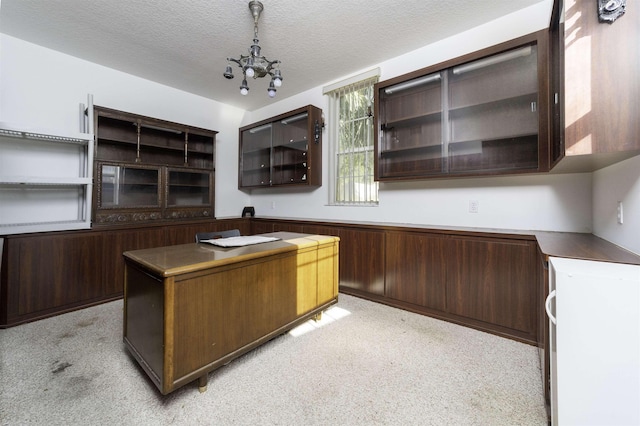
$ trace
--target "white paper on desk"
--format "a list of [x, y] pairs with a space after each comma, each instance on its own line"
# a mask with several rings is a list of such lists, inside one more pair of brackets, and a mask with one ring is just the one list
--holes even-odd
[[280, 240], [280, 238], [255, 235], [253, 236], [240, 236], [224, 238], [201, 240], [200, 242], [214, 245], [222, 247], [237, 247], [251, 245], [268, 242]]

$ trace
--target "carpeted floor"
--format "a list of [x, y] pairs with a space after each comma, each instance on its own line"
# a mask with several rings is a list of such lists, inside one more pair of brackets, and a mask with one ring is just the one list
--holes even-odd
[[122, 344], [122, 300], [0, 331], [0, 425], [114, 425], [178, 425], [368, 425], [375, 424], [412, 425], [547, 425], [536, 348], [471, 329], [341, 294], [339, 303], [324, 314], [321, 322], [310, 321], [209, 374], [208, 391], [199, 394], [196, 381], [166, 396], [161, 395]]

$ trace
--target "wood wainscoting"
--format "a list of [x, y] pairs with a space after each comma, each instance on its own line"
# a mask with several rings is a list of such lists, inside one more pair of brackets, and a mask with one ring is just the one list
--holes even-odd
[[245, 235], [250, 232], [250, 219], [230, 219], [226, 220], [211, 220], [138, 227], [129, 226], [119, 227], [97, 227], [91, 230], [12, 235], [4, 237], [4, 246], [0, 271], [0, 329], [122, 298], [124, 281], [124, 263], [122, 255], [125, 251], [195, 242], [195, 233], [237, 228]]
[[539, 268], [535, 235], [528, 233], [453, 229], [260, 218], [256, 217], [189, 222], [139, 227], [98, 227], [93, 230], [7, 236], [4, 240], [0, 292], [0, 329], [117, 299], [123, 297], [124, 271], [122, 252], [194, 242], [195, 233], [237, 228], [244, 235], [282, 231], [335, 236], [340, 237], [340, 291], [414, 312], [435, 317], [531, 344], [536, 344], [540, 322]]
[[425, 227], [416, 227], [252, 218], [250, 231], [255, 234], [278, 231], [311, 233], [340, 236], [340, 291], [349, 294], [478, 329], [533, 345], [537, 342], [539, 323], [539, 305], [538, 276], [540, 269], [537, 260], [537, 244], [533, 233], [501, 232], [484, 232], [466, 229], [437, 229]]

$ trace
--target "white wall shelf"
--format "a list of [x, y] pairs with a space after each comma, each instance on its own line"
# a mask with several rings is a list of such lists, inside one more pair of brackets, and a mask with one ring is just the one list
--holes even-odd
[[63, 134], [45, 129], [32, 129], [0, 122], [0, 235], [79, 229], [90, 229], [94, 138], [92, 133], [82, 133]]

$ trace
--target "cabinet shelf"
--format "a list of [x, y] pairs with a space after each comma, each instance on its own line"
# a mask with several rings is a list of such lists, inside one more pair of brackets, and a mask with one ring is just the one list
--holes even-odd
[[87, 177], [69, 178], [35, 177], [37, 176], [0, 176], [0, 185], [9, 187], [32, 186], [41, 186], [45, 187], [52, 186], [79, 186], [92, 184], [92, 179]]
[[306, 136], [304, 139], [298, 140], [293, 140], [279, 144], [274, 144], [274, 147], [295, 149], [299, 149], [302, 147], [304, 147], [306, 151], [307, 144], [307, 141]]
[[380, 151], [380, 154], [384, 156], [403, 155], [407, 155], [418, 152], [425, 152], [442, 151], [442, 144], [435, 144], [433, 145], [416, 146], [406, 147], [402, 147], [390, 149], [387, 149]]
[[396, 127], [409, 127], [419, 125], [426, 122], [431, 121], [440, 121], [442, 116], [441, 110], [436, 112], [428, 113], [409, 116], [399, 118], [386, 122], [381, 125], [381, 131], [388, 131], [392, 130]]
[[42, 141], [50, 143], [64, 143], [71, 144], [86, 145], [88, 140], [92, 140], [93, 135], [80, 133], [73, 135], [46, 134], [45, 131], [41, 131], [21, 130], [16, 126], [5, 123], [0, 123], [0, 137], [7, 138], [16, 138], [31, 141]]
[[491, 137], [475, 139], [461, 140], [451, 141], [448, 145], [450, 149], [457, 146], [461, 146], [474, 143], [482, 142], [503, 141], [508, 140], [515, 144], [519, 143], [532, 138], [537, 138], [537, 133], [530, 132], [528, 133], [523, 133], [510, 135], [506, 137]]
[[537, 158], [538, 140], [537, 134], [531, 134], [518, 137], [488, 139], [455, 143], [450, 143], [448, 155], [450, 173], [466, 173], [481, 170], [487, 172], [498, 172], [504, 170], [518, 171], [527, 170], [535, 170], [539, 167]]
[[257, 149], [248, 149], [244, 151], [243, 150], [243, 155], [265, 155], [263, 154], [269, 155], [272, 149], [268, 148], [259, 148]]
[[246, 168], [243, 170], [245, 173], [257, 171], [263, 171], [268, 170], [272, 167], [270, 165], [266, 165], [264, 166], [263, 166], [255, 168]]
[[84, 220], [70, 220], [68, 221], [56, 221], [13, 223], [3, 223], [1, 228], [3, 234], [18, 234], [42, 232], [50, 232], [64, 230], [75, 230], [88, 229]]
[[[180, 146], [172, 146], [149, 143], [150, 142], [141, 142], [139, 146], [150, 148], [162, 150], [175, 151], [180, 152], [184, 152], [184, 145]], [[100, 138], [98, 142], [101, 144], [118, 144], [130, 146], [134, 147], [137, 146], [137, 142], [133, 141], [112, 139]], [[212, 155], [214, 150], [210, 149], [197, 149], [188, 147], [186, 152], [199, 155]]]
[[306, 170], [306, 163], [302, 162], [290, 162], [288, 163], [282, 163], [274, 164], [273, 167], [276, 168], [282, 169], [289, 168], [297, 168]]
[[171, 188], [209, 188], [209, 185], [205, 184], [190, 184], [185, 183], [181, 184], [169, 184], [168, 186]]
[[532, 102], [536, 102], [538, 97], [538, 93], [528, 93], [506, 98], [495, 99], [490, 101], [484, 102], [468, 103], [449, 108], [449, 113], [457, 115], [472, 113], [474, 110], [491, 109], [498, 107], [501, 105], [525, 105], [530, 108]]

